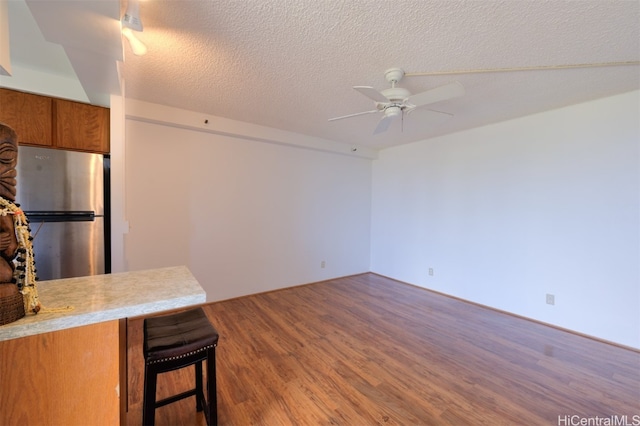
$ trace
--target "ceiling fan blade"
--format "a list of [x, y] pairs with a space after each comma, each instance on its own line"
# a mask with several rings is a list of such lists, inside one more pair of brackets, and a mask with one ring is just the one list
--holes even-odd
[[430, 115], [434, 117], [451, 117], [455, 115], [447, 112], [437, 110], [414, 107], [415, 108], [409, 108], [405, 111], [407, 115], [412, 114], [415, 110], [419, 111], [421, 115], [426, 116], [426, 115]]
[[367, 114], [381, 112], [378, 110], [370, 110], [372, 111], [368, 111], [351, 114], [343, 116], [336, 117], [328, 119], [328, 121], [334, 121], [352, 117], [363, 115]]
[[388, 103], [389, 101], [384, 95], [372, 87], [366, 86], [354, 86], [353, 88], [357, 91], [371, 99], [376, 102]]
[[453, 82], [415, 95], [408, 97], [408, 102], [416, 107], [419, 107], [437, 102], [446, 100], [464, 95], [465, 91], [463, 86], [458, 82]]
[[379, 122], [375, 130], [374, 129], [374, 134], [377, 134], [385, 132], [388, 129], [390, 124], [393, 119], [393, 116], [384, 116]]

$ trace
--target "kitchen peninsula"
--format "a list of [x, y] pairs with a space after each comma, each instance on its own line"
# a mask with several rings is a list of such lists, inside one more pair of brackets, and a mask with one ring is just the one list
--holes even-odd
[[73, 425], [100, 424], [110, 425], [119, 424], [125, 410], [126, 394], [126, 318], [154, 314], [204, 303], [206, 299], [205, 292], [186, 267], [176, 267], [38, 282], [38, 293], [44, 310], [36, 315], [30, 315], [0, 327], [0, 399], [2, 406], [0, 413], [0, 424], [56, 424]]

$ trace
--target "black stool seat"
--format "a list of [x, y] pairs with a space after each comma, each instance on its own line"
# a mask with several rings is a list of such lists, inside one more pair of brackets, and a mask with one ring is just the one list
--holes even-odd
[[[186, 311], [164, 316], [145, 318], [144, 323], [144, 340], [143, 349], [145, 361], [145, 378], [143, 402], [143, 425], [154, 425], [155, 409], [187, 397], [196, 395], [196, 408], [198, 412], [204, 410], [208, 426], [217, 424], [216, 380], [215, 373], [215, 350], [219, 337], [218, 333], [209, 321], [202, 308], [197, 308]], [[196, 388], [156, 402], [156, 386], [158, 374], [186, 367], [195, 364]], [[208, 391], [207, 399], [204, 398], [202, 364], [206, 360], [207, 367]]]

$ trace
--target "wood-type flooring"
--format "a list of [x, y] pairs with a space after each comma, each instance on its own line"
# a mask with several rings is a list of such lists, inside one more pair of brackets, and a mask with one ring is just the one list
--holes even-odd
[[[620, 347], [442, 295], [369, 273], [204, 305], [206, 313], [221, 335], [217, 351], [218, 416], [220, 425], [542, 425], [615, 424], [640, 425], [640, 352]], [[143, 382], [142, 319], [129, 320], [129, 410], [126, 417], [128, 425], [140, 426]], [[156, 425], [205, 425], [204, 416], [195, 411], [194, 397], [157, 409]], [[166, 373], [158, 382], [159, 398], [188, 389], [193, 383], [193, 368]]]

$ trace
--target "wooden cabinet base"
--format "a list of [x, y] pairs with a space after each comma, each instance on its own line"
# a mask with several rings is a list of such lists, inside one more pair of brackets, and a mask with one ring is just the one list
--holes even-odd
[[115, 320], [96, 324], [10, 340], [0, 342], [0, 399], [2, 406], [0, 413], [0, 424], [5, 425], [116, 425], [120, 424], [120, 352], [119, 321]]

